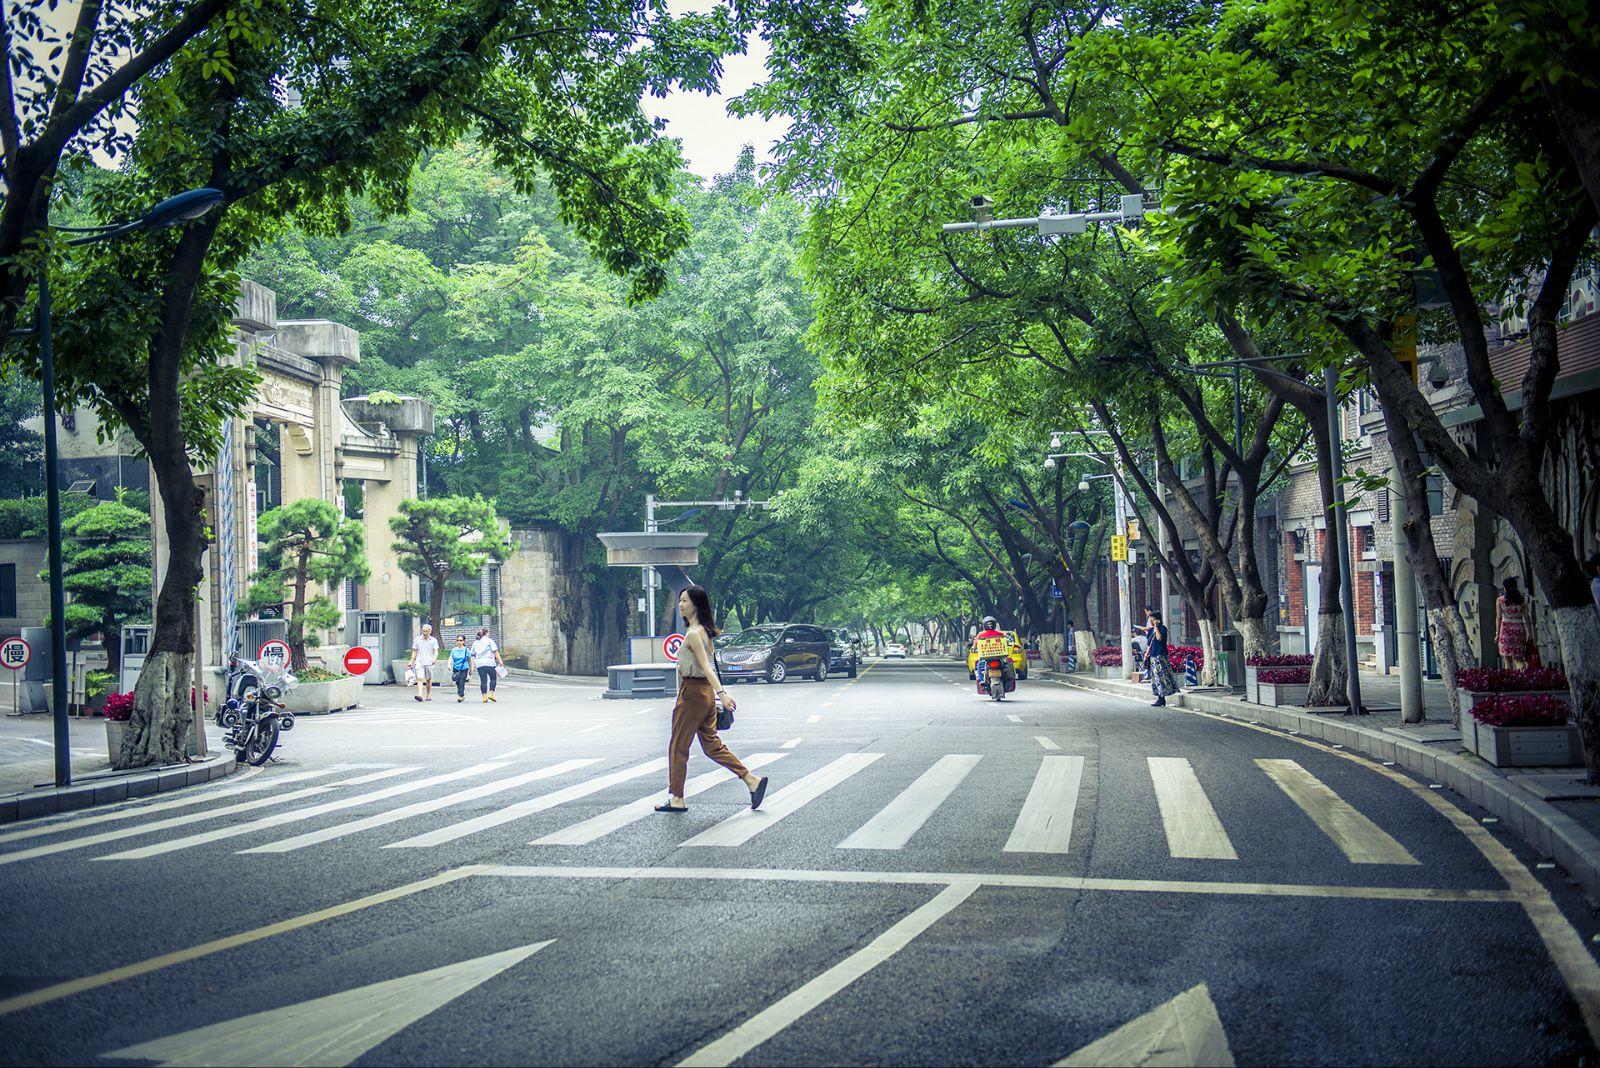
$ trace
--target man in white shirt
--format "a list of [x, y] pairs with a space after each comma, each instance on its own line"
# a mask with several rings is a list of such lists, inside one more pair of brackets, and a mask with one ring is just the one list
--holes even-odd
[[482, 702], [497, 701], [496, 691], [500, 668], [503, 664], [497, 645], [489, 635], [486, 628], [480, 628], [472, 645], [473, 661], [479, 676]]
[[431, 624], [424, 623], [421, 628], [421, 633], [413, 642], [410, 666], [415, 672], [417, 694], [414, 699], [419, 702], [430, 701], [434, 667], [438, 659], [440, 646], [438, 640], [433, 636]]

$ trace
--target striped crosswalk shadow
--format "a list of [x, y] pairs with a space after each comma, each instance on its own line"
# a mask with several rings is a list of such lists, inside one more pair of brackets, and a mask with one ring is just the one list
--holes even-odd
[[519, 802], [498, 810], [390, 844], [383, 848], [420, 848], [436, 846], [564, 804], [647, 774], [658, 773], [666, 768], [666, 758], [658, 758], [542, 795]]
[[901, 849], [964, 780], [982, 758], [977, 755], [945, 755], [863, 826], [839, 844], [838, 849]]
[[461, 779], [492, 772], [508, 765], [502, 762], [488, 762], [425, 778], [396, 784], [373, 791], [261, 818], [244, 824], [220, 828], [96, 858], [101, 861], [141, 859], [199, 846], [223, 839], [238, 837], [346, 809], [383, 801], [392, 797], [415, 792]]
[[173, 817], [50, 843], [0, 855], [0, 864], [8, 864], [43, 856], [84, 848], [236, 814], [252, 811], [324, 794], [343, 788], [410, 773], [417, 770], [414, 766], [386, 769], [334, 783], [308, 787], [253, 800]]
[[534, 782], [554, 777], [598, 763], [598, 758], [568, 760], [529, 772], [493, 781], [439, 797], [416, 802], [401, 807], [238, 852], [247, 854], [282, 853], [304, 848], [518, 788]]
[[1084, 757], [1080, 755], [1047, 755], [1042, 758], [1042, 764], [1003, 851], [1066, 854], [1070, 844], [1076, 805], [1084, 767]]
[[[654, 807], [662, 802], [664, 795], [659, 790], [621, 806], [535, 839], [531, 844], [540, 845], [585, 845], [653, 814]], [[695, 796], [720, 784], [736, 781], [726, 770], [720, 769], [699, 775], [686, 780], [684, 798]], [[745, 765], [752, 771], [772, 763], [791, 754], [759, 752], [742, 758]]]
[[1347, 857], [1352, 863], [1414, 865], [1420, 864], [1399, 842], [1344, 800], [1293, 759], [1255, 759], [1256, 763]]
[[882, 757], [882, 753], [852, 753], [847, 754], [772, 794], [760, 811], [746, 810], [722, 821], [683, 843], [683, 847], [729, 847], [742, 845], [757, 834], [769, 828]]
[[1171, 856], [1190, 859], [1236, 860], [1238, 856], [1232, 843], [1187, 759], [1171, 757], [1148, 757], [1147, 762]]

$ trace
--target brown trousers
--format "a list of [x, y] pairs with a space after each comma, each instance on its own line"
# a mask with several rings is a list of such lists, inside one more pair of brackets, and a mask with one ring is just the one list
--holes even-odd
[[691, 677], [682, 679], [676, 703], [673, 710], [669, 757], [669, 791], [672, 796], [683, 798], [689, 754], [693, 739], [697, 734], [704, 754], [741, 778], [748, 774], [748, 769], [724, 744], [717, 732], [714, 693], [708, 679]]

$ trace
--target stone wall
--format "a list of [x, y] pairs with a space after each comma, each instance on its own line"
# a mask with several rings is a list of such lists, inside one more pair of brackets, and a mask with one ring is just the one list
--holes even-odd
[[509, 535], [515, 551], [499, 568], [500, 615], [497, 622], [503, 658], [511, 665], [538, 670], [560, 672], [566, 669], [565, 645], [559, 625], [558, 600], [566, 583], [565, 569], [562, 565], [562, 532], [545, 529], [513, 529]]
[[0, 540], [0, 566], [9, 564], [14, 568], [16, 615], [0, 618], [0, 629], [14, 631], [20, 628], [43, 626], [49, 611], [49, 586], [39, 578], [39, 573], [48, 566], [46, 544], [43, 538]]

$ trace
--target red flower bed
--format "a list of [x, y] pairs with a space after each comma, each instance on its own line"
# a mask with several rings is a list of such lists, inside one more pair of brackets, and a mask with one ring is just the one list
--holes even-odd
[[1466, 691], [1499, 693], [1520, 691], [1563, 690], [1568, 688], [1568, 681], [1562, 670], [1555, 668], [1534, 668], [1520, 671], [1486, 668], [1462, 669], [1457, 680], [1461, 688]]
[[107, 696], [104, 708], [104, 715], [107, 720], [116, 721], [128, 721], [131, 717], [134, 707], [134, 693], [130, 691], [126, 693], [112, 693]]
[[1524, 695], [1498, 695], [1483, 699], [1471, 709], [1473, 717], [1483, 724], [1496, 727], [1557, 726], [1567, 723], [1571, 710], [1565, 700], [1550, 694], [1528, 694]]
[[1257, 675], [1257, 683], [1277, 685], [1305, 684], [1309, 682], [1310, 671], [1308, 667], [1292, 667], [1259, 671]]
[[1186, 646], [1178, 645], [1169, 647], [1169, 660], [1174, 670], [1182, 670], [1191, 660], [1195, 665], [1197, 670], [1202, 669], [1205, 661], [1202, 648], [1194, 646]]
[[1313, 656], [1305, 654], [1271, 654], [1248, 657], [1245, 662], [1248, 667], [1289, 667], [1304, 666], [1309, 667], [1313, 662]]
[[1122, 667], [1122, 656], [1120, 647], [1114, 646], [1103, 646], [1093, 650], [1092, 659], [1094, 665], [1104, 667]]

